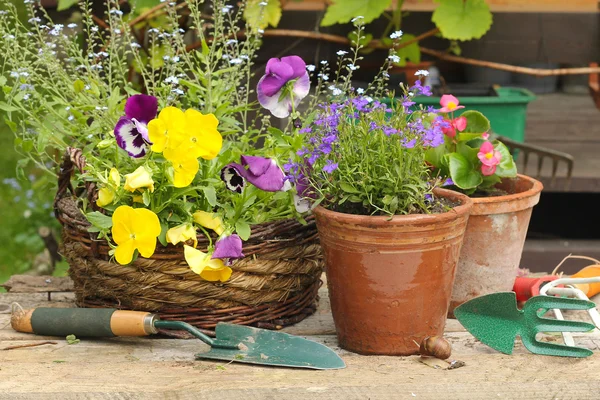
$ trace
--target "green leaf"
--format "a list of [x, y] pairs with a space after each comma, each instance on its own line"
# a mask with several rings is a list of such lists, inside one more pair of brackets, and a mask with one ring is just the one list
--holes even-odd
[[267, 0], [267, 6], [259, 5], [266, 0], [249, 0], [244, 11], [244, 18], [252, 28], [258, 28], [263, 29], [270, 25], [276, 28], [281, 18], [282, 12], [280, 0]]
[[440, 4], [435, 10], [432, 16], [432, 20], [440, 30], [444, 38], [458, 40], [466, 40], [477, 39], [484, 35], [490, 29], [492, 22], [492, 16], [488, 4], [483, 0], [439, 0]]
[[13, 133], [17, 133], [17, 124], [14, 122], [6, 118], [5, 117], [4, 121], [6, 125], [10, 128]]
[[112, 228], [112, 218], [101, 213], [97, 211], [96, 211], [85, 214], [88, 221], [95, 227], [101, 230], [106, 230]]
[[[400, 56], [400, 62], [397, 64], [401, 66], [406, 66], [407, 60], [417, 64], [421, 62], [421, 54], [418, 42], [415, 42], [405, 47], [400, 48], [395, 51], [396, 55]], [[411, 34], [404, 34], [399, 42], [401, 44], [410, 40], [414, 40], [415, 36]]]
[[145, 190], [142, 195], [143, 204], [146, 206], [149, 206], [151, 201], [150, 193], [149, 190]]
[[464, 156], [462, 154], [452, 153], [447, 155], [449, 162], [449, 168], [451, 177], [455, 184], [457, 186], [462, 189], [469, 189], [477, 187], [483, 181], [481, 172]]
[[332, 4], [328, 7], [324, 17], [321, 23], [321, 26], [330, 26], [339, 23], [345, 23], [349, 22], [354, 18], [358, 16], [364, 16], [362, 23], [368, 24], [381, 15], [391, 4], [391, 0], [332, 0]]
[[21, 146], [24, 152], [31, 152], [33, 149], [34, 145], [33, 141], [29, 139], [24, 139], [21, 145]]
[[251, 229], [248, 223], [242, 220], [238, 220], [236, 224], [236, 232], [240, 237], [242, 240], [247, 241], [251, 234]]
[[210, 206], [214, 206], [213, 207], [217, 205], [217, 201], [216, 192], [214, 188], [215, 187], [209, 186], [211, 187], [203, 187], [202, 189], [207, 200]]
[[66, 10], [75, 5], [78, 3], [78, 0], [58, 0], [57, 9], [57, 11], [62, 11]]
[[158, 237], [159, 242], [164, 246], [167, 246], [168, 244], [166, 237], [167, 232], [169, 228], [169, 226], [166, 222], [160, 221], [161, 231]]
[[0, 86], [4, 86], [6, 84], [7, 80], [8, 79], [4, 76], [0, 76]]
[[473, 110], [469, 110], [461, 114], [461, 117], [465, 117], [467, 119], [467, 123], [464, 133], [476, 133], [480, 135], [490, 130], [490, 122], [481, 112]]
[[517, 174], [517, 168], [513, 158], [508, 149], [503, 143], [497, 142], [494, 147], [496, 151], [500, 152], [501, 156], [501, 161], [496, 170], [495, 174], [499, 177], [504, 178], [515, 177]]
[[446, 152], [446, 145], [442, 143], [442, 145], [432, 148], [427, 149], [425, 156], [425, 160], [432, 165], [437, 168], [442, 168], [444, 165], [444, 157], [443, 157]]
[[73, 84], [73, 86], [75, 93], [79, 93], [84, 90], [85, 86], [85, 84], [81, 79], [77, 79]]
[[69, 345], [76, 344], [80, 342], [80, 339], [77, 339], [75, 335], [71, 334], [71, 335], [66, 336], [66, 340]]
[[11, 112], [16, 111], [19, 109], [15, 107], [10, 105], [5, 102], [0, 102], [0, 110], [2, 110], [6, 112]]
[[348, 193], [357, 193], [355, 194], [362, 193], [353, 186], [348, 183], [344, 182], [340, 182], [339, 184], [341, 189], [345, 192]]

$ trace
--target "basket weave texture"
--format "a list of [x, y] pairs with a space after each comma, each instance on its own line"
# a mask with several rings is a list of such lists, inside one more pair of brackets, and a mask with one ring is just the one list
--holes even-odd
[[[63, 226], [63, 252], [70, 265], [69, 273], [74, 282], [77, 304], [82, 307], [110, 307], [156, 312], [162, 319], [183, 320], [203, 330], [212, 330], [219, 321], [275, 329], [298, 322], [315, 312], [323, 264], [315, 223], [311, 217], [305, 226], [292, 219], [252, 226], [252, 235], [244, 244], [244, 258], [233, 263], [231, 279], [226, 282], [209, 282], [192, 272], [184, 259], [182, 246], [158, 245], [153, 256], [148, 259], [139, 257], [129, 265], [122, 265], [110, 260], [109, 247], [105, 239], [97, 239], [94, 233], [87, 232], [90, 225], [79, 209], [77, 200], [87, 196], [89, 203], [95, 205], [97, 193], [94, 183], [86, 182], [85, 187], [73, 188], [70, 181], [75, 168], [85, 171], [85, 160], [80, 150], [69, 148], [65, 156], [59, 175], [58, 190], [54, 205], [56, 216]], [[209, 242], [204, 236], [198, 236], [198, 249], [205, 249]]]

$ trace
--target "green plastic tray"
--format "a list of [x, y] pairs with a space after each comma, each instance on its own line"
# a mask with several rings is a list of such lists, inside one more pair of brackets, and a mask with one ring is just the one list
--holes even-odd
[[[534, 94], [527, 89], [508, 87], [501, 87], [496, 89], [498, 96], [473, 97], [465, 96], [459, 97], [460, 103], [466, 107], [455, 113], [455, 117], [468, 110], [477, 110], [484, 114], [490, 121], [493, 132], [519, 142], [524, 142], [525, 135], [526, 113], [527, 105], [536, 98]], [[439, 108], [440, 97], [434, 97], [418, 96], [413, 99], [419, 104], [430, 105]]]

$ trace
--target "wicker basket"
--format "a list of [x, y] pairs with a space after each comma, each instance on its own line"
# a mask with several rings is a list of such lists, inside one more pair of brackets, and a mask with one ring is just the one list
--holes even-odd
[[[63, 226], [63, 252], [70, 265], [69, 273], [74, 282], [77, 304], [82, 307], [112, 307], [157, 312], [162, 319], [183, 320], [203, 330], [212, 330], [219, 321], [275, 329], [300, 321], [315, 311], [323, 264], [314, 221], [310, 218], [305, 226], [292, 219], [253, 226], [252, 235], [244, 245], [245, 258], [235, 262], [232, 267], [233, 272], [229, 281], [223, 283], [205, 281], [190, 270], [185, 261], [181, 246], [158, 246], [153, 256], [149, 259], [139, 258], [128, 266], [109, 261], [109, 247], [104, 239], [96, 239], [94, 234], [88, 232], [89, 223], [78, 208], [77, 200], [86, 195], [90, 204], [95, 204], [97, 193], [94, 183], [87, 182], [85, 188], [73, 188], [70, 179], [75, 167], [84, 172], [85, 160], [79, 149], [68, 149], [60, 170], [57, 195], [54, 205], [56, 216]], [[206, 248], [209, 242], [204, 236], [198, 236], [198, 248]]]

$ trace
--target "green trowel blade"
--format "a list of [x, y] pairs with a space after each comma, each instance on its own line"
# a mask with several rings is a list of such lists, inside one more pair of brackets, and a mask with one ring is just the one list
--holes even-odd
[[584, 332], [594, 329], [594, 325], [588, 323], [576, 321], [565, 321], [539, 317], [538, 312], [542, 308], [551, 309], [555, 308], [577, 310], [586, 310], [595, 306], [594, 302], [568, 298], [559, 298], [547, 296], [537, 296], [528, 300], [522, 310], [517, 309], [516, 296], [514, 292], [500, 292], [478, 297], [463, 304], [454, 310], [454, 314], [461, 324], [475, 337], [483, 343], [505, 354], [512, 354], [516, 337], [520, 336], [525, 347], [533, 353], [546, 355], [576, 357], [586, 357], [592, 354], [590, 350], [582, 348], [537, 341], [535, 336], [541, 332]]
[[[306, 339], [281, 332], [224, 323], [219, 323], [215, 330], [216, 336], [215, 343], [208, 352], [196, 354], [196, 359], [212, 359], [254, 364], [313, 369], [340, 369], [346, 366], [343, 360], [331, 349], [321, 344]], [[238, 349], [219, 348], [220, 344], [227, 345], [236, 345]]]

